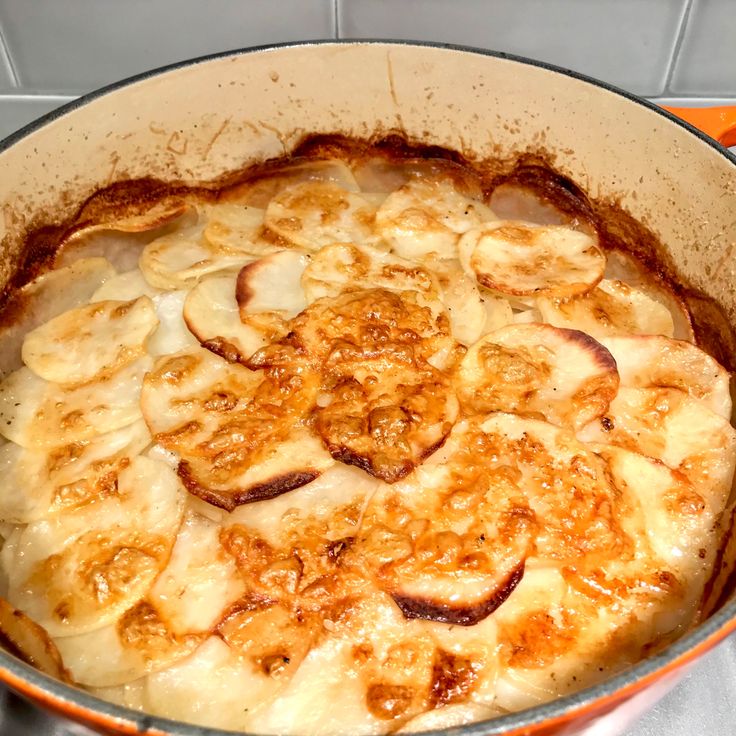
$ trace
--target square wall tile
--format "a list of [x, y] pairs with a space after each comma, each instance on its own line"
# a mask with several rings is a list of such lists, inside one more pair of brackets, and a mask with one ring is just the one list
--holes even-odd
[[18, 96], [12, 95], [4, 96], [0, 95], [0, 140], [41, 116], [74, 99], [73, 97], [50, 96]]
[[437, 41], [463, 44], [519, 54], [575, 70], [643, 95], [654, 95], [662, 93], [670, 60], [687, 0], [492, 0], [338, 0], [338, 26], [340, 37], [367, 38], [374, 37]]
[[328, 37], [334, 36], [334, 0], [160, 0], [1, 0], [0, 5], [0, 23], [22, 87], [44, 92], [79, 92], [88, 90], [158, 66], [205, 54], [267, 43]]
[[674, 94], [712, 94], [719, 95], [736, 93], [736, 4], [731, 0], [694, 0], [688, 19], [682, 44], [676, 62], [670, 86]]

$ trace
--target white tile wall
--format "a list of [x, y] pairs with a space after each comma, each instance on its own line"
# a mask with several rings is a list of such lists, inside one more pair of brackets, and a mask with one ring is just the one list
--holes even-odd
[[437, 0], [338, 0], [338, 25], [341, 35], [354, 38], [382, 37], [453, 42], [520, 54], [570, 68], [610, 82], [642, 95], [658, 95], [663, 91], [674, 43], [688, 0], [493, 0], [462, 0], [458, 2]]
[[0, 5], [0, 23], [22, 87], [47, 92], [83, 92], [148, 69], [195, 56], [262, 43], [334, 36], [334, 13], [332, 0], [1, 0]]
[[736, 95], [736, 3], [731, 0], [693, 0], [690, 17], [674, 67], [671, 83], [671, 91], [676, 94], [725, 94]]

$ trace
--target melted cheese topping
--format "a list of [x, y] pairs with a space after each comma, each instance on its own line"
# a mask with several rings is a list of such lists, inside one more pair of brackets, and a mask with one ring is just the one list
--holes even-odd
[[[640, 660], [682, 634], [695, 621], [712, 570], [736, 462], [728, 373], [691, 342], [682, 304], [647, 288], [640, 269], [608, 264], [594, 232], [572, 229], [570, 218], [517, 185], [498, 190], [487, 200], [458, 165], [438, 160], [395, 162], [374, 159], [352, 168], [338, 160], [295, 163], [242, 183], [214, 203], [170, 202], [106, 227], [107, 248], [139, 256], [138, 267], [118, 274], [104, 258], [85, 259], [40, 278], [28, 293], [61, 292], [67, 280], [78, 293], [51, 295], [22, 324], [3, 333], [13, 350], [0, 390], [2, 552], [0, 564], [9, 602], [0, 601], [0, 631], [44, 669], [117, 703], [191, 723], [258, 733], [378, 734], [454, 726], [534, 705], [587, 686]], [[134, 241], [120, 232], [149, 230]]]

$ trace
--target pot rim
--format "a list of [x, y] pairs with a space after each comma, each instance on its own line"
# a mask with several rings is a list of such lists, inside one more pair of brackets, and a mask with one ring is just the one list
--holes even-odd
[[[598, 684], [552, 701], [514, 713], [456, 727], [424, 731], [417, 735], [470, 736], [525, 736], [540, 727], [547, 727], [610, 708], [666, 675], [696, 659], [736, 630], [736, 599], [659, 653]], [[0, 141], [0, 155], [27, 136], [66, 114], [112, 92], [161, 74], [223, 58], [308, 46], [387, 45], [436, 48], [497, 58], [536, 67], [593, 85], [648, 109], [686, 130], [714, 149], [730, 163], [736, 166], [736, 155], [698, 129], [647, 99], [576, 71], [519, 55], [456, 44], [398, 39], [324, 39], [268, 44], [208, 54], [159, 67], [104, 86], [81, 96], [38, 118]], [[55, 711], [73, 719], [103, 728], [115, 728], [130, 734], [170, 734], [174, 736], [231, 736], [243, 733], [195, 725], [143, 713], [105, 701], [43, 673], [0, 649], [0, 682]]]

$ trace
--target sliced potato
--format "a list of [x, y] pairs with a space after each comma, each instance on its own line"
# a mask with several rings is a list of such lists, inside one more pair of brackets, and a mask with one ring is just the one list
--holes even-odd
[[93, 257], [80, 259], [65, 267], [47, 271], [11, 295], [5, 308], [7, 313], [14, 315], [14, 319], [5, 321], [0, 327], [0, 338], [3, 348], [0, 354], [0, 376], [5, 376], [22, 366], [21, 350], [25, 335], [37, 326], [49, 321], [64, 312], [84, 304], [89, 300], [91, 295], [107, 281], [115, 277], [115, 270], [106, 258]]
[[42, 672], [64, 682], [72, 682], [69, 673], [63, 662], [57, 647], [44, 629], [29, 618], [21, 611], [13, 607], [5, 600], [0, 597], [0, 647], [25, 662], [35, 667]]
[[456, 375], [456, 390], [466, 412], [502, 411], [542, 417], [552, 423], [577, 429], [606, 412], [618, 389], [619, 379], [615, 362], [607, 349], [583, 332], [560, 329], [541, 323], [510, 325], [491, 333], [472, 345], [459, 365]]
[[227, 362], [205, 350], [198, 349], [161, 359], [146, 377], [141, 396], [142, 411], [156, 442], [180, 455], [179, 473], [190, 492], [215, 505], [230, 511], [238, 505], [275, 496], [310, 482], [334, 462], [304, 424], [317, 392], [316, 380], [308, 372], [269, 377]]
[[431, 254], [444, 259], [457, 258], [457, 242], [461, 234], [484, 223], [497, 220], [495, 214], [480, 201], [468, 198], [459, 192], [450, 181], [440, 179], [433, 181], [413, 180], [392, 192], [381, 205], [376, 213], [376, 229], [385, 240], [393, 245], [394, 251], [403, 258], [419, 260]]
[[[623, 493], [635, 499], [642, 516], [641, 530], [635, 530], [647, 539], [654, 554], [671, 571], [688, 581], [687, 590], [690, 607], [698, 605], [707, 573], [711, 569], [717, 546], [715, 527], [718, 512], [713, 499], [699, 494], [683, 474], [668, 467], [662, 462], [620, 447], [593, 444], [590, 448], [606, 460], [614, 483]], [[646, 562], [651, 567], [652, 560]]]
[[119, 370], [78, 387], [64, 387], [44, 381], [27, 368], [22, 368], [12, 374], [0, 384], [0, 434], [25, 448], [39, 449], [65, 445], [75, 442], [88, 440], [95, 436], [127, 426], [141, 417], [139, 401], [141, 383], [144, 375], [152, 367], [152, 358], [144, 356]]
[[116, 275], [107, 280], [93, 293], [89, 300], [91, 302], [98, 302], [112, 300], [129, 301], [145, 295], [153, 299], [162, 291], [150, 285], [145, 279], [140, 269], [136, 268]]
[[245, 252], [257, 258], [278, 250], [278, 247], [266, 241], [261, 236], [265, 210], [241, 204], [224, 202], [210, 206], [207, 210], [207, 223], [203, 233], [206, 242], [219, 250]]
[[183, 515], [185, 494], [174, 472], [164, 464], [138, 456], [117, 475], [117, 492], [79, 507], [29, 524], [2, 551], [3, 564], [9, 573], [9, 601], [47, 629], [52, 636], [68, 636], [96, 630], [116, 620], [121, 614], [143, 598], [167, 562]]
[[663, 304], [647, 296], [644, 292], [621, 281], [609, 280], [602, 280], [596, 288], [583, 295], [563, 299], [540, 297], [537, 301], [537, 306], [544, 320], [555, 326], [582, 330], [598, 339], [615, 335], [659, 334], [672, 337], [674, 329], [671, 313]]
[[244, 731], [252, 712], [270, 702], [288, 681], [273, 677], [263, 671], [259, 665], [230, 647], [219, 637], [211, 636], [191, 656], [159, 673], [149, 675], [146, 681], [143, 700], [147, 711], [157, 715], [209, 727]]
[[90, 381], [120, 369], [143, 355], [146, 340], [159, 323], [150, 297], [143, 296], [131, 301], [107, 301], [94, 303], [65, 312], [27, 334], [22, 347], [22, 358], [26, 365], [40, 377], [56, 383], [77, 384]]
[[222, 618], [226, 609], [244, 593], [244, 583], [237, 575], [233, 559], [224, 552], [219, 539], [221, 528], [219, 524], [189, 510], [179, 531], [171, 556], [166, 567], [159, 576], [149, 594], [148, 598], [171, 633], [178, 636], [194, 633], [210, 632]]
[[342, 292], [362, 289], [379, 288], [395, 292], [414, 291], [418, 296], [418, 303], [429, 308], [435, 316], [442, 314], [444, 310], [437, 281], [429, 270], [412, 262], [374, 248], [349, 244], [336, 244], [322, 248], [313, 258], [303, 273], [301, 281], [307, 302], [311, 303], [319, 299], [337, 296]]
[[252, 324], [245, 324], [241, 321], [239, 308], [236, 299], [236, 283], [238, 279], [236, 274], [206, 276], [190, 291], [185, 301], [183, 315], [187, 327], [203, 347], [231, 362], [243, 362], [259, 349], [267, 344], [270, 336], [269, 331]]
[[186, 290], [175, 290], [162, 293], [153, 298], [159, 325], [147, 342], [147, 351], [153, 356], [158, 356], [172, 354], [197, 345], [198, 341], [195, 335], [189, 329], [183, 314], [186, 301], [190, 292]]
[[269, 202], [264, 218], [264, 225], [290, 243], [310, 251], [315, 251], [326, 245], [343, 242], [357, 242], [370, 245], [380, 240], [374, 228], [375, 208], [369, 201], [360, 195], [346, 190], [332, 183], [324, 182], [305, 182], [285, 188]]
[[202, 276], [221, 271], [237, 269], [257, 257], [244, 250], [230, 247], [216, 246], [203, 238], [204, 221], [195, 225], [161, 237], [148, 244], [140, 255], [139, 267], [150, 285], [162, 289], [190, 289]]
[[644, 336], [618, 336], [601, 338], [601, 342], [612, 354], [616, 362], [622, 385], [634, 388], [649, 388], [666, 387], [680, 389], [705, 403], [710, 409], [730, 421], [732, 405], [729, 387], [731, 375], [716, 360], [699, 348], [684, 340], [676, 340], [660, 336], [648, 335]]
[[578, 435], [584, 441], [616, 445], [660, 460], [672, 469], [680, 471], [708, 501], [722, 509], [729, 495], [736, 464], [736, 432], [726, 419], [712, 411], [702, 402], [675, 388], [626, 388], [622, 387], [604, 416], [583, 427]]
[[255, 315], [262, 312], [275, 313], [279, 318], [290, 319], [303, 310], [307, 305], [301, 282], [302, 275], [310, 261], [309, 255], [293, 251], [280, 251], [243, 267], [238, 274], [235, 295], [242, 321], [247, 322], [250, 315]]
[[468, 230], [458, 244], [458, 253], [463, 267], [485, 287], [504, 294], [523, 296], [544, 296], [567, 297], [588, 292], [602, 279], [607, 259], [595, 240], [587, 233], [564, 226], [541, 226], [519, 221], [499, 221]]
[[166, 620], [148, 600], [143, 600], [124, 612], [116, 622], [98, 629], [71, 636], [57, 637], [56, 642], [64, 662], [75, 682], [85, 686], [104, 687], [114, 687], [135, 681], [151, 672], [155, 672], [170, 666], [191, 654], [207, 635], [201, 634], [175, 634], [168, 629]]
[[114, 491], [111, 485], [119, 470], [150, 443], [150, 436], [144, 422], [139, 420], [116, 431], [98, 436], [84, 442], [78, 442], [44, 451], [29, 450], [9, 441], [0, 448], [0, 468], [4, 481], [0, 491], [0, 520], [24, 524], [63, 509], [84, 503]]

